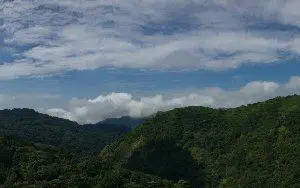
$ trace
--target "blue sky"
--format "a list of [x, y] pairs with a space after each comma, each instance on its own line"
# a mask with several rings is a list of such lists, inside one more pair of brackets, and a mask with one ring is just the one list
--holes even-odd
[[215, 107], [233, 107], [258, 101], [281, 95], [297, 94], [300, 90], [300, 66], [299, 62], [300, 52], [300, 14], [297, 8], [300, 2], [295, 0], [268, 0], [264, 1], [228, 0], [122, 0], [72, 0], [46, 0], [18, 0], [10, 1], [0, 0], [0, 81], [0, 109], [20, 107], [34, 108], [38, 111], [84, 123], [101, 121], [106, 118], [127, 115], [138, 117], [150, 115], [160, 110], [167, 110], [177, 107], [200, 105]]

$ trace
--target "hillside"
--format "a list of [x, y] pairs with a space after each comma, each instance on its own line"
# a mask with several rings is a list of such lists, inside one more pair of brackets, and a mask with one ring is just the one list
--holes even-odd
[[71, 156], [65, 153], [58, 148], [53, 146], [33, 143], [31, 142], [21, 142], [0, 137], [0, 187], [22, 187], [41, 188], [80, 187], [84, 188], [89, 187], [142, 187], [173, 187], [176, 185], [170, 181], [168, 181], [156, 176], [146, 174], [139, 172], [135, 172], [124, 169], [112, 169], [98, 162], [91, 158], [78, 162], [74, 161]]
[[[46, 145], [36, 144], [28, 142], [22, 142], [1, 137], [0, 138], [0, 187], [23, 187], [31, 185], [34, 185], [38, 187], [42, 187], [52, 185], [52, 186], [61, 184], [63, 181], [62, 180], [58, 181], [58, 177], [62, 176], [68, 172], [75, 169], [71, 162], [72, 161], [70, 157], [62, 152], [57, 148], [52, 146]], [[63, 183], [66, 184], [66, 181]]]
[[10, 139], [22, 141], [32, 142], [55, 146], [77, 156], [80, 155], [86, 156], [90, 154], [98, 154], [102, 149], [106, 145], [117, 138], [131, 130], [130, 128], [124, 125], [112, 125], [97, 123], [99, 124], [84, 125], [80, 125], [75, 122], [38, 113], [30, 109], [15, 109], [11, 110], [0, 110], [0, 135]]
[[[280, 97], [263, 102], [231, 109], [216, 109], [201, 107], [191, 107], [176, 109], [166, 112], [160, 112], [148, 119], [140, 126], [128, 133], [129, 127], [98, 124], [81, 126], [73, 122], [40, 114], [28, 109], [20, 109], [0, 111], [0, 186], [9, 187], [129, 187], [175, 187], [179, 188], [188, 187], [300, 187], [300, 96], [289, 96], [287, 97]], [[77, 155], [82, 156], [78, 161]]]
[[248, 105], [233, 109], [215, 109], [200, 107], [190, 107], [178, 109], [167, 112], [160, 112], [156, 116], [128, 134], [119, 142], [106, 148], [99, 156], [101, 160], [113, 165], [117, 168], [123, 168], [155, 175], [171, 180], [175, 182], [182, 180], [188, 181], [194, 187], [300, 187], [300, 96], [290, 96], [283, 98], [279, 97], [265, 102]]

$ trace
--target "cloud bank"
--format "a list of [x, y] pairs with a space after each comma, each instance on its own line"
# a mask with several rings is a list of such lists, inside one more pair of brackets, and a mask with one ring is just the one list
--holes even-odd
[[283, 84], [267, 81], [255, 81], [247, 84], [238, 90], [232, 91], [223, 90], [219, 88], [208, 88], [200, 90], [199, 91], [187, 94], [182, 94], [179, 96], [158, 95], [150, 97], [146, 97], [134, 98], [131, 94], [125, 93], [113, 93], [106, 95], [100, 95], [99, 97], [92, 99], [74, 99], [70, 100], [67, 109], [57, 108], [47, 109], [45, 112], [51, 115], [69, 119], [82, 123], [95, 123], [108, 118], [112, 118], [124, 116], [141, 117], [149, 116], [159, 111], [166, 111], [174, 108], [190, 106], [224, 107], [228, 108], [247, 104], [264, 100], [278, 96], [282, 96], [294, 94], [300, 94], [300, 77], [290, 77], [288, 82]]
[[89, 70], [106, 67], [170, 70], [179, 71], [193, 69], [225, 70], [239, 67], [246, 64], [283, 62], [289, 60], [298, 59], [300, 52], [300, 36], [300, 14], [297, 8], [300, 4], [297, 0], [280, 1], [276, 0], [267, 0], [263, 1], [255, 0], [213, 0], [209, 1], [199, 0], [130, 0], [126, 1], [116, 0], [59, 0], [34, 0], [30, 1], [20, 0], [9, 1], [3, 0], [0, 5], [3, 12], [0, 19], [1, 33], [0, 40], [1, 44], [0, 59], [0, 80], [12, 79], [31, 76], [55, 74], [75, 70]]

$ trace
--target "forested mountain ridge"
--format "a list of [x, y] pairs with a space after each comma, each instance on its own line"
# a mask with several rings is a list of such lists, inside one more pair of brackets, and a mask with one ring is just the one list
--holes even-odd
[[133, 128], [134, 128], [140, 125], [146, 121], [149, 117], [147, 118], [133, 118], [129, 116], [123, 116], [119, 118], [109, 118], [105, 120], [100, 122], [100, 123], [105, 124], [121, 125], [125, 125], [130, 127]]
[[56, 147], [49, 145], [38, 144], [30, 142], [21, 142], [0, 137], [0, 188], [12, 187], [49, 188], [72, 187], [76, 188], [103, 187], [125, 187], [129, 188], [134, 187], [173, 187], [177, 185], [172, 182], [161, 178], [160, 177], [143, 173], [120, 168], [119, 169], [113, 168], [109, 165], [103, 163], [91, 157], [85, 160], [79, 162], [74, 160], [71, 156], [67, 154], [60, 149]]
[[[0, 186], [9, 187], [147, 187], [300, 187], [300, 96], [288, 96], [230, 109], [215, 109], [203, 107], [189, 107], [176, 109], [166, 112], [160, 112], [148, 119], [141, 125], [129, 132], [117, 126], [112, 130], [105, 125], [104, 133], [100, 125], [87, 125], [84, 130], [75, 128], [74, 132], [70, 127], [82, 127], [76, 123], [40, 114], [32, 115], [37, 112], [25, 110], [25, 117], [17, 115], [21, 111], [0, 111], [0, 175]], [[97, 155], [89, 150], [86, 143], [94, 143], [96, 139], [101, 139], [100, 151], [104, 142], [107, 146]], [[51, 137], [52, 125], [63, 127], [69, 131], [63, 131], [62, 138]], [[79, 162], [74, 159], [74, 153], [83, 155], [86, 148], [86, 159]], [[27, 141], [15, 134], [19, 130], [27, 136]], [[61, 136], [60, 132], [61, 128], [56, 128], [54, 135]], [[44, 133], [51, 136], [45, 140], [40, 138]], [[67, 144], [69, 140], [74, 141], [72, 147]], [[39, 126], [47, 128], [42, 130]], [[6, 115], [10, 112], [14, 115]], [[77, 151], [76, 147], [82, 148]], [[36, 136], [32, 139], [32, 134]], [[98, 134], [97, 129], [101, 130]]]
[[10, 139], [52, 145], [67, 151], [75, 155], [79, 155], [96, 154], [100, 152], [102, 148], [113, 140], [130, 131], [131, 129], [124, 125], [99, 124], [79, 125], [78, 123], [63, 119], [42, 114], [30, 109], [13, 109], [11, 110], [0, 110], [0, 135]]
[[289, 96], [287, 97], [280, 97], [264, 102], [247, 105], [232, 109], [216, 109], [200, 107], [191, 107], [176, 109], [166, 112], [160, 112], [156, 116], [128, 134], [118, 143], [105, 148], [100, 155], [100, 160], [105, 160], [119, 167], [156, 175], [175, 181], [186, 180], [193, 187], [300, 187], [300, 96]]
[[116, 140], [132, 129], [124, 124], [119, 125], [98, 123], [94, 124], [80, 125], [75, 122], [42, 114], [30, 109], [13, 109], [11, 110], [0, 110], [0, 187], [94, 187], [133, 187], [130, 185], [139, 185], [143, 186], [149, 184], [153, 187], [162, 187], [165, 185], [173, 187], [174, 184], [170, 181], [161, 179], [160, 177], [155, 176], [123, 169], [112, 169], [107, 165], [95, 160], [95, 155], [99, 153], [104, 146]]

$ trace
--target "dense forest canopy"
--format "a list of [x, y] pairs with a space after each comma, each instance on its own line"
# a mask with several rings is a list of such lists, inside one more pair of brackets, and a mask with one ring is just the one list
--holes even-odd
[[131, 128], [124, 125], [116, 125], [97, 123], [99, 124], [79, 125], [78, 123], [67, 120], [46, 115], [38, 113], [30, 109], [15, 109], [11, 110], [4, 110], [0, 111], [0, 135], [15, 140], [24, 140], [32, 142], [50, 145], [60, 148], [77, 156], [80, 155], [86, 156], [92, 154], [96, 154], [100, 152], [105, 145], [106, 145], [123, 134], [130, 131]]
[[176, 109], [166, 112], [160, 112], [148, 119], [141, 125], [131, 131], [130, 127], [120, 124], [116, 125], [110, 124], [79, 125], [74, 122], [44, 115], [28, 109], [0, 110], [0, 183], [5, 187], [135, 187], [300, 187], [300, 96], [288, 96], [230, 109], [215, 109], [203, 107], [189, 107]]

